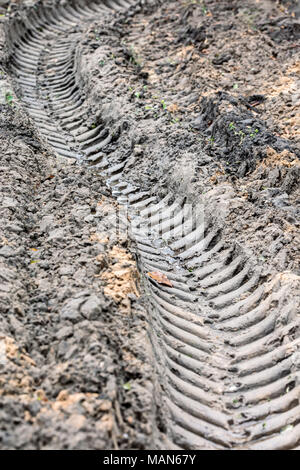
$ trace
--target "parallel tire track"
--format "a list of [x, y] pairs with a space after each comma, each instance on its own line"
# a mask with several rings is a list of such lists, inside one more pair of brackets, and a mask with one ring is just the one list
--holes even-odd
[[159, 271], [167, 276], [173, 286], [162, 286], [144, 275], [144, 289], [149, 295], [149, 329], [157, 366], [157, 429], [154, 436], [156, 448], [209, 449], [291, 449], [300, 446], [299, 365], [299, 319], [297, 315], [295, 298], [291, 298], [290, 290], [297, 282], [296, 278], [287, 273], [270, 280], [263, 279], [259, 271], [233, 243], [231, 247], [222, 240], [222, 232], [209, 220], [201, 221], [192, 211], [186, 211], [185, 199], [176, 199], [171, 193], [163, 200], [125, 181], [122, 172], [124, 164], [112, 165], [103, 157], [103, 150], [113, 138], [104, 122], [91, 130], [85, 127], [86, 106], [80, 71], [79, 42], [89, 22], [102, 17], [107, 11], [128, 8], [132, 2], [125, 0], [79, 0], [47, 7], [40, 3], [11, 21], [7, 34], [11, 56], [10, 69], [23, 104], [45, 140], [59, 156], [80, 159], [98, 168], [119, 201], [129, 206], [133, 221], [132, 228], [142, 272]]

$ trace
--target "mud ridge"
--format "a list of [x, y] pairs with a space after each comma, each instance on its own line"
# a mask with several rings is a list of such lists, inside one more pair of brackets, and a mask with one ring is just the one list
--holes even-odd
[[[106, 146], [116, 141], [123, 129], [112, 132], [104, 118], [99, 117], [96, 124], [90, 128], [85, 125], [89, 109], [86, 105], [85, 88], [81, 74], [80, 41], [96, 14], [100, 19], [113, 10], [131, 9], [131, 14], [148, 2], [128, 2], [124, 0], [87, 2], [83, 0], [47, 6], [39, 2], [32, 8], [16, 14], [11, 20], [7, 33], [10, 51], [10, 70], [19, 96], [27, 112], [38, 128], [44, 141], [61, 157], [73, 158], [91, 166], [103, 176], [118, 201], [128, 207], [132, 234], [136, 246], [143, 283], [143, 288], [148, 300], [149, 330], [157, 367], [156, 400], [157, 404], [154, 440], [156, 448], [185, 449], [296, 449], [300, 443], [299, 402], [299, 320], [296, 303], [292, 291], [300, 280], [288, 272], [267, 280], [260, 269], [241, 247], [223, 240], [222, 230], [216, 221], [221, 214], [216, 193], [216, 215], [201, 217], [193, 207], [186, 213], [185, 198], [169, 193], [162, 199], [150, 191], [143, 191], [127, 176], [123, 176], [124, 161], [112, 165], [102, 152]], [[169, 284], [160, 283], [146, 273], [158, 272], [169, 280]]]

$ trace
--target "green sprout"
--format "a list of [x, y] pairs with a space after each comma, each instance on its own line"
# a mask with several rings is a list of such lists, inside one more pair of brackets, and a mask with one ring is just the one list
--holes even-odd
[[10, 105], [13, 103], [13, 96], [11, 92], [7, 92], [5, 96], [6, 103]]

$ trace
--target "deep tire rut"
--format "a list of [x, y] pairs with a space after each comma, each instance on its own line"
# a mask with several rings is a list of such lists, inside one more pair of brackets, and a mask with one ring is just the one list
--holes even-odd
[[[90, 164], [107, 178], [107, 182], [119, 202], [129, 207], [132, 235], [136, 244], [144, 291], [148, 294], [149, 328], [157, 368], [157, 428], [154, 432], [155, 448], [210, 449], [294, 449], [300, 445], [299, 366], [299, 324], [294, 297], [290, 293], [298, 279], [285, 272], [273, 279], [264, 279], [255, 265], [233, 242], [231, 247], [222, 240], [222, 230], [215, 228], [213, 221], [196, 216], [192, 207], [187, 213], [185, 201], [170, 194], [162, 200], [126, 181], [122, 174], [123, 164], [111, 165], [103, 155], [102, 149], [114, 138], [104, 122], [89, 130], [85, 125], [86, 107], [83, 84], [80, 73], [80, 40], [89, 22], [102, 17], [106, 11], [128, 8], [133, 1], [81, 1], [46, 7], [39, 3], [11, 20], [7, 33], [11, 55], [10, 70], [18, 93], [26, 109], [46, 142], [59, 156], [75, 158]], [[146, 275], [150, 271], [158, 271], [167, 276], [173, 287], [157, 283]]]

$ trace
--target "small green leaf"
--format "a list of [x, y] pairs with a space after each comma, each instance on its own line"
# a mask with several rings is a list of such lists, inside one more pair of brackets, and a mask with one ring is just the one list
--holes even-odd
[[131, 390], [131, 384], [128, 382], [123, 385], [123, 389], [127, 391]]
[[7, 104], [12, 104], [13, 100], [13, 96], [11, 92], [7, 92], [5, 96], [5, 97]]

